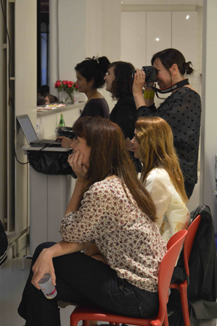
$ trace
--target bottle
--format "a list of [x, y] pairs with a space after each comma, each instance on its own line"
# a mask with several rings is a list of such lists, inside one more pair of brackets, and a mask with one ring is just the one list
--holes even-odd
[[40, 127], [38, 123], [36, 126], [36, 132], [38, 139], [41, 139], [41, 136]]
[[60, 119], [58, 126], [59, 127], [64, 127], [65, 126], [65, 122], [63, 118], [63, 114], [61, 114]]

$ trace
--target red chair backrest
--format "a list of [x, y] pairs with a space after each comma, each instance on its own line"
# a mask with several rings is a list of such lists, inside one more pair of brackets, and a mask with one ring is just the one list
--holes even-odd
[[158, 278], [158, 287], [159, 303], [159, 307], [158, 318], [162, 323], [164, 320], [164, 315], [166, 311], [166, 305], [168, 301], [168, 292], [174, 268], [185, 238], [187, 234], [187, 230], [181, 230], [173, 235], [169, 241], [167, 245], [168, 250], [163, 258], [161, 263], [160, 266]]
[[184, 255], [184, 264], [185, 270], [188, 276], [189, 276], [189, 264], [188, 264], [192, 247], [197, 230], [201, 220], [201, 216], [199, 214], [192, 222], [189, 226], [188, 228], [188, 232], [184, 242], [184, 246], [183, 251]]

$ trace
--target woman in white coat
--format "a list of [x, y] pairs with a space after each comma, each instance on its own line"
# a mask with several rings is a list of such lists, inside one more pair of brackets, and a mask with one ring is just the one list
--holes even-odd
[[180, 230], [188, 228], [190, 216], [189, 212], [186, 206], [188, 199], [185, 190], [183, 177], [173, 143], [173, 134], [171, 129], [167, 122], [161, 118], [157, 117], [140, 117], [135, 124], [135, 136], [132, 141], [134, 156], [140, 159], [143, 165], [141, 176], [141, 180], [151, 196], [156, 206], [157, 218], [156, 222], [165, 241], [168, 242], [171, 236]]

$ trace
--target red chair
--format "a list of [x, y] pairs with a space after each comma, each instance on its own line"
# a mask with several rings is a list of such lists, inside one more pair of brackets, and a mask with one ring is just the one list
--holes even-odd
[[77, 306], [70, 316], [70, 326], [77, 326], [77, 323], [81, 320], [83, 320], [83, 326], [89, 326], [89, 320], [100, 321], [106, 321], [113, 325], [118, 325], [121, 323], [143, 326], [149, 325], [158, 326], [163, 325], [168, 326], [167, 307], [169, 288], [170, 283], [172, 275], [177, 258], [179, 254], [187, 232], [185, 229], [176, 233], [172, 238], [170, 243], [171, 247], [169, 248], [162, 261], [160, 266], [158, 278], [159, 311], [157, 316], [150, 319], [136, 318], [122, 316], [113, 314], [100, 308], [96, 307]]
[[[188, 304], [188, 300], [187, 291], [189, 276], [190, 275], [189, 270], [189, 264], [188, 264], [192, 247], [195, 236], [199, 225], [201, 220], [201, 216], [199, 214], [190, 225], [188, 229], [188, 232], [184, 242], [183, 250], [184, 264], [185, 270], [187, 277], [188, 278], [181, 283], [174, 283], [170, 284], [170, 288], [179, 290], [181, 299], [182, 309], [184, 321], [185, 326], [190, 326], [190, 322]], [[170, 241], [170, 239], [167, 245], [167, 247]]]

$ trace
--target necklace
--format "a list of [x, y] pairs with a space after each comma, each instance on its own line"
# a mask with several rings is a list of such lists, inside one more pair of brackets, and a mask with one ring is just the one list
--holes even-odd
[[88, 102], [89, 100], [93, 95], [97, 93], [97, 89], [96, 91], [94, 91], [88, 99]]

